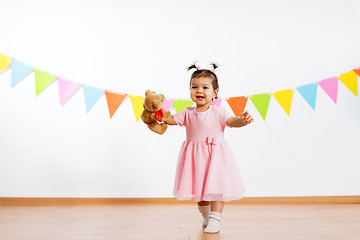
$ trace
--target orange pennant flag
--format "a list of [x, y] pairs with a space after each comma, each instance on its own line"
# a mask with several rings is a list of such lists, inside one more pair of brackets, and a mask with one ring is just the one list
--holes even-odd
[[107, 101], [110, 117], [111, 118], [112, 118], [114, 114], [121, 104], [125, 98], [126, 98], [127, 94], [118, 93], [107, 91], [105, 93]]
[[359, 77], [360, 75], [360, 67], [357, 68], [353, 70]]
[[233, 112], [235, 115], [236, 116], [240, 116], [241, 113], [243, 113], [248, 99], [248, 97], [240, 96], [242, 97], [234, 97], [228, 98], [226, 99]]

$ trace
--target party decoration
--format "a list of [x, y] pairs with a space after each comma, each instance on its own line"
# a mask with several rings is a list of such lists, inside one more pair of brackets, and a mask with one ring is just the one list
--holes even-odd
[[358, 91], [357, 82], [358, 76], [354, 70], [350, 71], [340, 75], [339, 80], [344, 83], [345, 86], [357, 96], [358, 96]]
[[172, 108], [173, 104], [173, 103], [175, 99], [165, 99], [164, 104], [163, 102], [163, 106], [162, 106], [165, 111], [168, 111]]
[[[131, 101], [136, 121], [137, 123], [143, 110], [144, 97], [140, 96], [135, 96], [130, 94], [117, 92], [89, 86], [74, 82], [38, 69], [19, 60], [0, 54], [0, 74], [10, 66], [11, 70], [11, 87], [15, 86], [34, 70], [35, 74], [35, 79], [36, 97], [51, 84], [54, 80], [58, 80], [59, 96], [60, 103], [63, 107], [82, 85], [83, 86], [86, 108], [87, 114], [105, 92], [110, 118], [110, 120], [128, 95]], [[226, 98], [228, 104], [236, 116], [240, 116], [245, 110], [248, 98], [250, 98], [252, 102], [265, 121], [270, 102], [271, 94], [276, 100], [287, 114], [289, 116], [292, 105], [293, 93], [294, 89], [298, 91], [302, 97], [310, 106], [314, 111], [316, 106], [318, 84], [332, 100], [337, 104], [338, 86], [339, 80], [356, 96], [358, 96], [358, 80], [360, 76], [360, 67], [359, 67], [334, 77], [332, 77], [316, 82], [296, 87], [296, 88], [277, 91], [273, 93], [255, 94], [251, 96], [238, 96]], [[173, 106], [175, 111], [179, 112], [183, 110], [187, 107], [193, 106], [194, 102], [190, 100], [168, 98], [163, 102], [163, 109], [168, 112]], [[222, 103], [222, 99], [213, 99], [211, 103], [220, 107]]]
[[105, 93], [107, 101], [110, 116], [110, 120], [112, 118], [114, 114], [121, 104], [125, 98], [126, 98], [127, 94], [118, 93], [109, 91], [106, 91]]
[[33, 67], [23, 62], [17, 60], [13, 58], [11, 58], [11, 87], [13, 87], [22, 80], [29, 74], [33, 71]]
[[194, 102], [191, 100], [176, 100], [173, 102], [173, 106], [176, 112], [179, 112], [183, 110], [187, 107], [191, 107], [192, 106]]
[[251, 96], [250, 97], [251, 100], [262, 117], [265, 120], [266, 117], [269, 104], [271, 95], [267, 93], [263, 94], [259, 94]]
[[60, 104], [63, 106], [69, 99], [81, 86], [81, 84], [67, 80], [58, 76], [57, 79], [58, 83], [59, 93]]
[[292, 99], [293, 95], [293, 89], [286, 89], [288, 90], [283, 90], [275, 92], [273, 95], [278, 102], [287, 114], [289, 117], [290, 112]]
[[301, 95], [313, 109], [314, 110], [315, 110], [316, 98], [317, 92], [317, 88], [318, 84], [316, 83], [311, 83], [313, 84], [309, 84], [298, 87], [297, 89]]
[[11, 63], [11, 59], [10, 58], [0, 54], [0, 72], [1, 72], [7, 68], [10, 64]]
[[220, 98], [215, 98], [212, 100], [212, 104], [216, 105], [217, 106], [221, 106], [222, 99]]
[[359, 77], [360, 75], [360, 67], [357, 68], [353, 70]]
[[89, 86], [87, 85], [83, 85], [83, 87], [85, 99], [87, 114], [91, 109], [105, 92], [105, 90], [103, 89], [98, 88]]
[[53, 82], [56, 77], [56, 75], [52, 75], [44, 71], [41, 71], [35, 68], [34, 70], [35, 72], [35, 78], [36, 96], [37, 96], [49, 85]]
[[337, 100], [337, 95], [338, 83], [338, 79], [335, 77], [331, 77], [333, 78], [330, 78], [323, 80], [318, 83], [321, 87], [327, 94], [336, 104]]
[[235, 115], [236, 116], [240, 116], [244, 111], [248, 98], [249, 97], [240, 96], [242, 97], [231, 97], [226, 99], [233, 112]]
[[140, 96], [136, 96], [130, 95], [129, 94], [132, 105], [136, 121], [137, 122], [139, 121], [141, 113], [142, 113], [143, 109], [143, 107], [144, 97]]

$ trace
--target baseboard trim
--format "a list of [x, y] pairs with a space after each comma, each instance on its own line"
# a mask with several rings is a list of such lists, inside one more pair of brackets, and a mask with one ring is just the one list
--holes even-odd
[[[148, 204], [194, 204], [194, 202], [189, 200], [183, 201], [176, 200], [175, 198], [38, 198], [16, 197], [0, 197], [0, 206], [60, 206], [83, 205], [125, 205]], [[239, 200], [228, 202], [225, 204], [360, 204], [360, 196], [307, 196], [305, 197], [245, 197]]]

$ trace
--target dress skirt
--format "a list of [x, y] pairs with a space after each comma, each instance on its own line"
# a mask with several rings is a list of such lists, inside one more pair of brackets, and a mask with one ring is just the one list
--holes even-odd
[[235, 158], [229, 145], [224, 140], [220, 141], [216, 141], [212, 138], [207, 138], [206, 141], [184, 141], [181, 147], [177, 164], [175, 180], [173, 193], [176, 199], [181, 200], [192, 200], [196, 202], [205, 201], [229, 201], [241, 199], [244, 195], [245, 191], [241, 175]]

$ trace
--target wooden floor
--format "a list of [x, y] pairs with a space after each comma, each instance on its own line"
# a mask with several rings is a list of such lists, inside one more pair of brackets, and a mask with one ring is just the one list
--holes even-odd
[[360, 204], [275, 204], [265, 205], [257, 204], [235, 205], [225, 205], [220, 234], [203, 234], [201, 226], [201, 218], [195, 205], [186, 204], [166, 205], [153, 204], [134, 205], [84, 206], [34, 206], [30, 207], [8, 206], [0, 206], [0, 239], [9, 240], [25, 240], [29, 239], [44, 240], [68, 240], [73, 239], [80, 240], [105, 239], [103, 240], [122, 239], [130, 240], [134, 239], [145, 240], [151, 239], [182, 240], [208, 239], [235, 240], [262, 240], [279, 239], [290, 240], [294, 239], [305, 240], [309, 239], [314, 240], [351, 239], [360, 240]]

